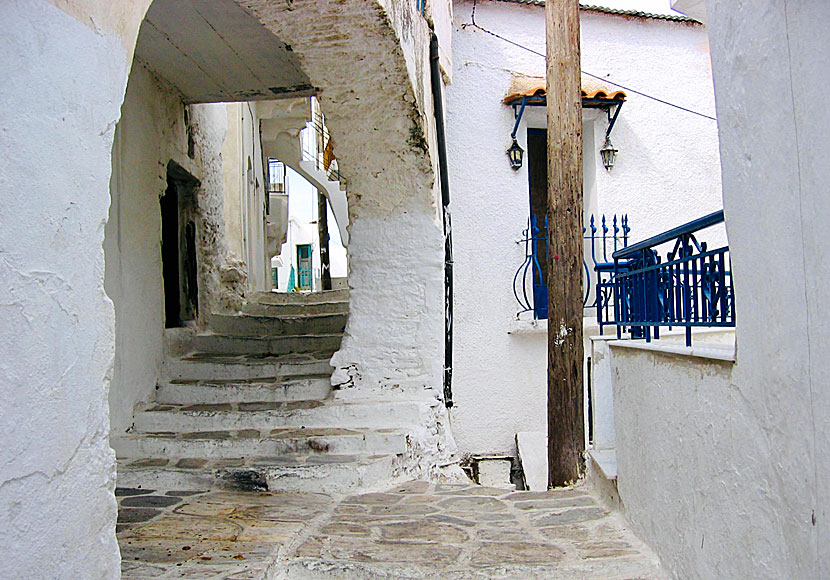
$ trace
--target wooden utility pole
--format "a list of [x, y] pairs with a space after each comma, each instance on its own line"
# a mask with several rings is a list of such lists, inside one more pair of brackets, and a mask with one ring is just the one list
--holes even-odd
[[317, 193], [318, 207], [318, 236], [320, 252], [321, 268], [321, 280], [322, 290], [332, 290], [332, 285], [330, 266], [329, 243], [329, 233], [327, 217], [328, 217], [327, 202], [326, 198], [318, 189]]
[[584, 435], [583, 400], [583, 358], [582, 263], [583, 259], [582, 124], [579, 0], [546, 0], [547, 59], [548, 173], [549, 258], [548, 265], [549, 308], [548, 313], [548, 445], [550, 486], [563, 486], [576, 481], [583, 469]]

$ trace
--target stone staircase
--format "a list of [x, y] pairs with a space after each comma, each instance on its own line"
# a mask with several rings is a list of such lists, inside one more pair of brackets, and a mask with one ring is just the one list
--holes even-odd
[[222, 487], [256, 490], [290, 490], [342, 492], [391, 480], [399, 469], [401, 456], [406, 453], [408, 430], [419, 423], [425, 408], [417, 402], [343, 402], [331, 396], [329, 360], [340, 344], [348, 312], [348, 291], [341, 290], [311, 294], [259, 294], [236, 315], [212, 315], [210, 322], [211, 332], [168, 333], [169, 350], [162, 379], [158, 382], [155, 401], [137, 406], [131, 431], [112, 441], [119, 461], [118, 486], [184, 490]]

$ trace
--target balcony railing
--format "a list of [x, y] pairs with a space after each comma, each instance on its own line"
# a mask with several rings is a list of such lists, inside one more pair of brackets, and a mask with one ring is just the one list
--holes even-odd
[[328, 179], [332, 181], [345, 181], [339, 171], [338, 162], [334, 156], [332, 143], [324, 115], [317, 104], [316, 99], [312, 96], [312, 120], [308, 122], [302, 132], [302, 159], [314, 162], [315, 169], [326, 173]]
[[[734, 297], [728, 244], [710, 251], [706, 242], [698, 242], [696, 233], [724, 222], [723, 210], [721, 210], [620, 250], [613, 253], [613, 271], [614, 319], [599, 324], [616, 324], [618, 337], [628, 330], [636, 338], [659, 338], [659, 327], [686, 327], [686, 345], [691, 347], [692, 327], [735, 327]], [[663, 259], [655, 248], [664, 245], [670, 248]]]
[[[627, 216], [614, 215], [609, 220], [604, 215], [597, 221], [593, 215], [589, 218], [589, 225], [583, 229], [583, 236], [585, 241], [583, 263], [585, 275], [583, 308], [596, 308], [599, 318], [603, 312], [607, 320], [610, 316], [613, 305], [613, 277], [614, 265], [609, 256], [618, 249], [627, 247], [630, 231]], [[539, 224], [537, 218], [533, 216], [518, 242], [525, 245], [525, 259], [514, 275], [513, 284], [514, 295], [520, 306], [519, 315], [526, 312], [533, 312], [534, 319], [548, 319], [548, 287], [545, 279], [548, 259], [548, 221], [546, 216], [543, 226]]]

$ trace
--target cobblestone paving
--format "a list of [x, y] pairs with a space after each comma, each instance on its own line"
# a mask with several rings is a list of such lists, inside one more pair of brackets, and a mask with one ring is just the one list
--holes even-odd
[[605, 580], [662, 579], [655, 556], [632, 535], [618, 514], [609, 513], [581, 488], [543, 492], [511, 492], [478, 486], [409, 482], [383, 492], [336, 498], [320, 494], [265, 492], [160, 492], [119, 489], [119, 535], [124, 580], [160, 578], [312, 580], [325, 578], [444, 579], [600, 579]]

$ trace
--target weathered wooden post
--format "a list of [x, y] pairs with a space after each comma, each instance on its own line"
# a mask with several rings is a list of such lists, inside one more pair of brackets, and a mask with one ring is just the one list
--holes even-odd
[[318, 190], [317, 194], [318, 208], [318, 236], [320, 252], [321, 268], [321, 282], [322, 290], [332, 290], [332, 284], [330, 266], [329, 243], [329, 238], [327, 201], [324, 195]]
[[549, 486], [562, 486], [576, 481], [583, 469], [584, 435], [583, 402], [583, 361], [582, 262], [583, 258], [582, 127], [579, 0], [546, 0], [547, 69], [549, 261], [548, 266], [549, 306], [548, 313], [548, 430]]

